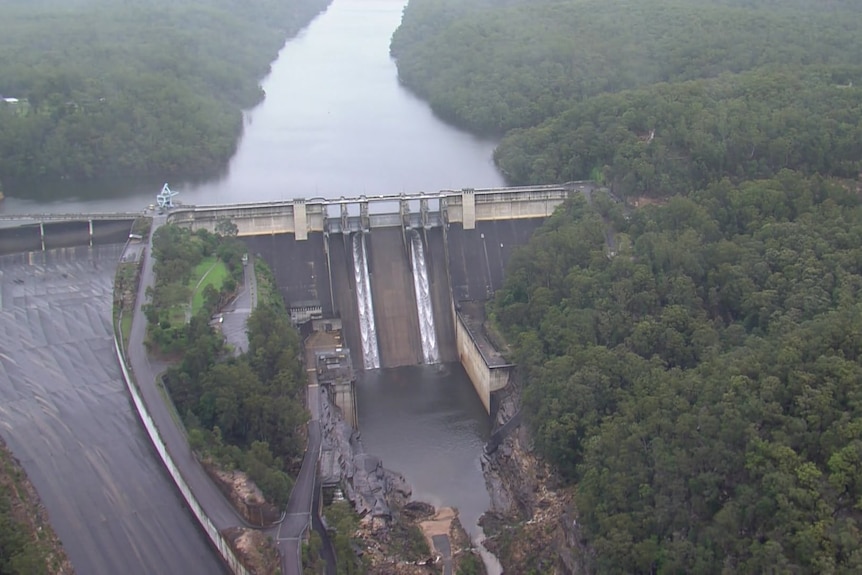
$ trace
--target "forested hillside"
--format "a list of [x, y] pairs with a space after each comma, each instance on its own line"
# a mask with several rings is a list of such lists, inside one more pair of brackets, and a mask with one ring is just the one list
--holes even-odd
[[264, 1], [214, 0], [153, 0], [129, 3], [118, 0], [10, 0], [0, 5], [0, 96], [20, 100], [15, 104], [0, 102], [0, 185], [14, 195], [30, 190], [33, 182], [89, 181], [107, 178], [197, 176], [218, 173], [232, 155], [242, 128], [241, 110], [257, 103], [263, 95], [258, 85], [284, 41], [327, 5], [329, 0]]
[[[438, 115], [474, 131], [504, 136], [494, 158], [512, 184], [539, 184], [591, 178], [605, 184], [623, 201], [652, 195], [654, 205], [632, 211], [602, 192], [572, 199], [513, 257], [505, 284], [489, 307], [490, 316], [509, 340], [524, 381], [524, 411], [537, 447], [574, 489], [584, 561], [593, 573], [748, 573], [862, 573], [862, 143], [862, 3], [853, 1], [763, 0], [412, 0], [392, 44], [402, 82], [428, 100]], [[530, 567], [544, 573], [549, 565], [536, 562]]]
[[[412, 0], [391, 45], [403, 83], [427, 99], [441, 117], [477, 132], [507, 135], [495, 159], [512, 184], [550, 183], [568, 179], [605, 178], [620, 193], [661, 195], [695, 188], [714, 176], [765, 177], [784, 167], [846, 175], [859, 169], [860, 84], [862, 48], [862, 4], [848, 0], [813, 2], [801, 0], [645, 0], [640, 2], [592, 0], [482, 0]], [[798, 158], [810, 150], [814, 152], [813, 164]], [[789, 129], [779, 137], [776, 133], [785, 122]], [[816, 158], [830, 156], [830, 166]]]
[[[823, 180], [783, 171], [777, 179], [754, 181], [738, 186], [723, 182], [685, 198], [633, 212], [629, 220], [606, 198], [593, 208], [579, 197], [554, 216], [514, 258], [511, 275], [493, 304], [494, 316], [517, 349], [516, 358], [527, 380], [525, 405], [539, 449], [578, 488], [577, 503], [582, 531], [595, 552], [593, 569], [601, 573], [862, 573], [862, 207], [857, 193]], [[617, 229], [613, 251], [606, 246], [604, 229], [611, 222]]]

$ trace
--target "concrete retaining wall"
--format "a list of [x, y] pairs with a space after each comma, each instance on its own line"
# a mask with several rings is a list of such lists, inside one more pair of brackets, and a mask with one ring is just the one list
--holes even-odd
[[236, 575], [250, 575], [249, 571], [242, 565], [225, 538], [221, 534], [199, 504], [167, 451], [166, 447], [160, 436], [158, 431], [146, 408], [128, 369], [115, 324], [114, 332], [115, 349], [127, 387], [131, 395], [137, 412], [153, 445], [189, 507], [204, 529], [208, 537], [232, 572]]
[[490, 366], [459, 313], [455, 313], [456, 345], [458, 350], [459, 358], [486, 410], [490, 415], [491, 409], [491, 393], [504, 388], [507, 384], [512, 365], [504, 365], [497, 367]]

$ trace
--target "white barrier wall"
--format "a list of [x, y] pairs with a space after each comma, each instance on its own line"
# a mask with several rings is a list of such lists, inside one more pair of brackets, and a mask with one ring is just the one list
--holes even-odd
[[168, 453], [156, 427], [147, 410], [126, 365], [125, 358], [120, 346], [116, 326], [114, 335], [117, 357], [120, 364], [125, 382], [134, 402], [136, 409], [153, 444], [175, 483], [179, 489], [188, 505], [225, 562], [235, 575], [250, 575], [249, 571], [243, 566], [227, 542], [199, 504]]

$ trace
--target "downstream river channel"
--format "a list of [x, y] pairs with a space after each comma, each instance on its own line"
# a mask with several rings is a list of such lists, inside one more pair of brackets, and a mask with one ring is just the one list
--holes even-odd
[[[202, 184], [169, 182], [183, 203], [196, 205], [298, 198], [357, 196], [505, 185], [490, 159], [496, 142], [479, 139], [438, 121], [426, 104], [399, 85], [394, 61], [389, 56], [389, 41], [400, 21], [406, 0], [337, 0], [297, 37], [286, 43], [263, 86], [268, 96], [262, 104], [246, 114], [244, 137], [223, 179]], [[488, 435], [491, 424], [460, 365], [418, 367], [365, 373], [358, 387], [358, 407], [365, 450], [381, 457], [385, 466], [404, 474], [413, 486], [415, 497], [434, 504], [459, 507], [463, 525], [475, 537], [480, 536], [476, 521], [489, 504], [479, 464], [482, 446]], [[114, 198], [95, 198], [86, 190], [69, 190], [69, 198], [43, 205], [8, 197], [0, 206], [0, 213], [102, 211], [135, 211], [152, 204], [163, 182], [156, 178], [148, 188], [120, 190]]]

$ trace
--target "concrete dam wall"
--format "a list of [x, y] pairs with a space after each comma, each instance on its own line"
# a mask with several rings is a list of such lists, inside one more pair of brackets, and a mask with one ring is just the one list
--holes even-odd
[[[400, 227], [386, 227], [364, 232], [325, 234], [321, 232], [308, 233], [308, 240], [296, 240], [293, 233], [243, 237], [251, 251], [260, 255], [271, 267], [286, 303], [302, 321], [306, 311], [319, 317], [338, 317], [342, 320], [344, 339], [351, 349], [355, 369], [364, 369], [362, 349], [368, 345], [368, 326], [363, 326], [362, 299], [362, 269], [364, 264], [370, 286], [374, 335], [380, 367], [389, 368], [423, 363], [423, 344], [420, 332], [421, 316], [414, 283], [414, 274], [410, 230]], [[431, 305], [440, 363], [465, 361], [463, 349], [459, 350], [456, 324], [461, 302], [484, 302], [503, 285], [506, 267], [515, 248], [527, 242], [544, 218], [477, 222], [476, 229], [464, 230], [461, 224], [417, 230], [421, 239], [427, 276], [428, 300], [424, 305]], [[364, 250], [357, 250], [354, 242], [364, 235]]]

